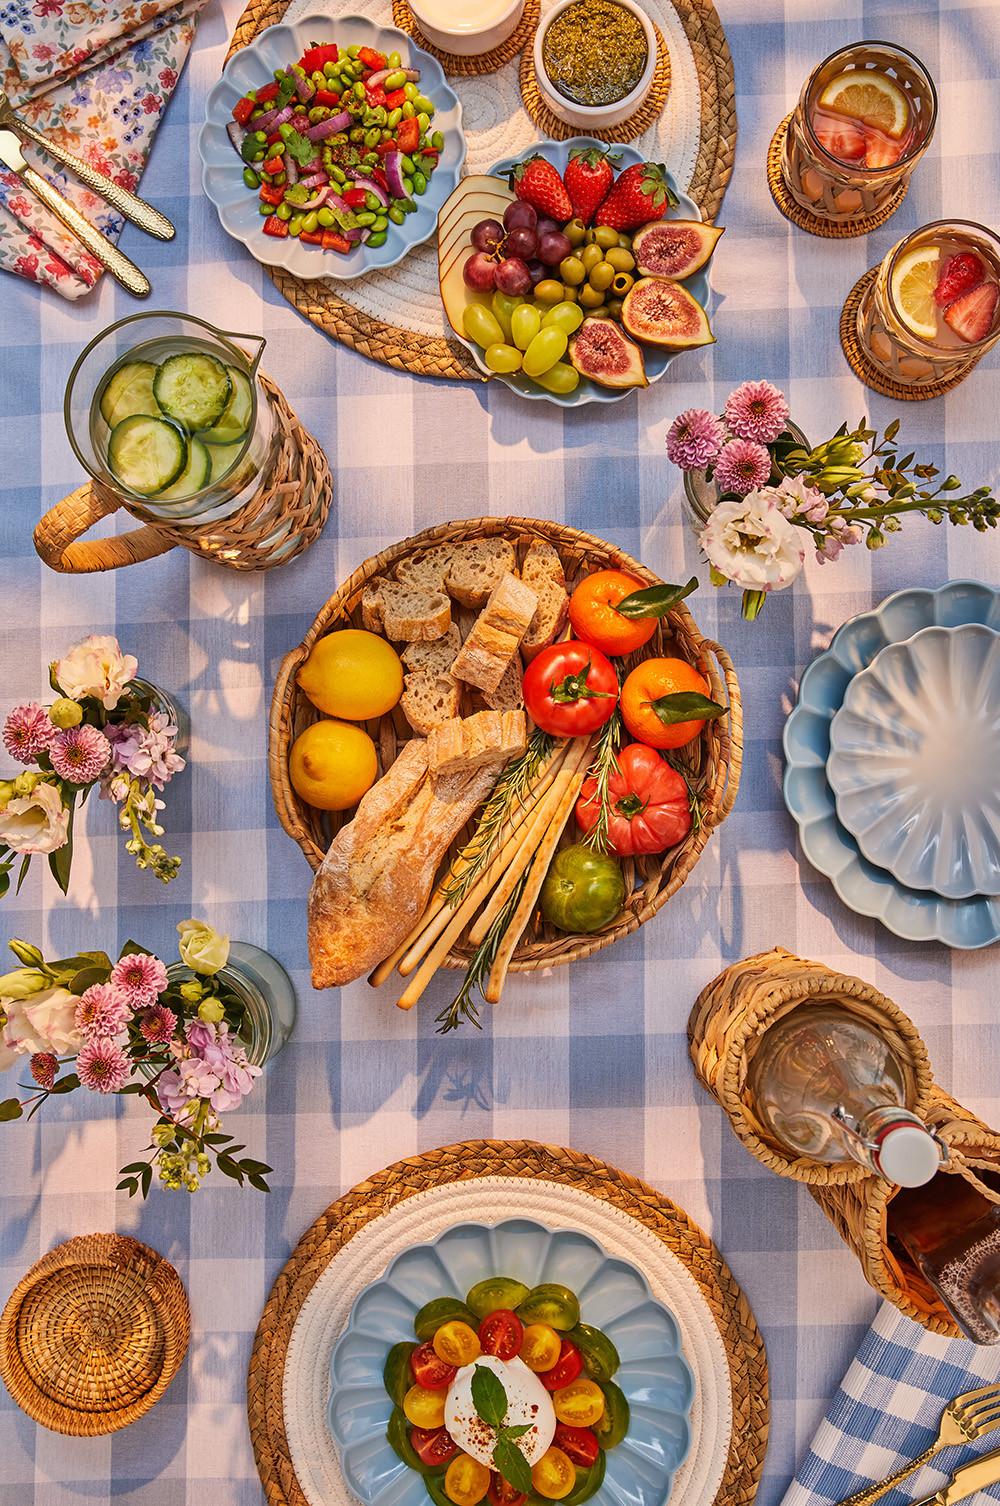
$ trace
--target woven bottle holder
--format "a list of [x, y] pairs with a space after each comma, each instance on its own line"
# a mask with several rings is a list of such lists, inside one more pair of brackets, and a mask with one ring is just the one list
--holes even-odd
[[333, 484], [327, 460], [317, 441], [305, 429], [279, 389], [260, 372], [259, 379], [272, 405], [276, 436], [274, 459], [254, 496], [230, 516], [208, 522], [147, 523], [122, 535], [88, 541], [80, 539], [94, 524], [122, 508], [131, 511], [121, 497], [93, 480], [61, 500], [42, 517], [34, 531], [35, 548], [44, 562], [61, 573], [89, 573], [121, 568], [160, 555], [179, 545], [212, 562], [239, 571], [264, 571], [288, 562], [309, 547], [323, 530], [332, 500]]
[[757, 1114], [746, 1085], [750, 1065], [765, 1031], [790, 1011], [807, 1004], [834, 1004], [876, 1026], [889, 1042], [902, 1067], [908, 1105], [947, 1145], [949, 1160], [941, 1174], [962, 1176], [989, 1202], [1000, 1203], [1000, 1137], [935, 1085], [926, 1048], [914, 1025], [895, 1003], [868, 983], [776, 948], [732, 964], [706, 987], [696, 1001], [688, 1026], [691, 1055], [698, 1079], [726, 1111], [735, 1132], [750, 1153], [776, 1174], [806, 1183], [813, 1198], [860, 1261], [866, 1280], [887, 1300], [925, 1328], [953, 1337], [961, 1333], [927, 1282], [892, 1239], [892, 1201], [898, 1189], [859, 1163], [827, 1165], [789, 1154], [773, 1140]]

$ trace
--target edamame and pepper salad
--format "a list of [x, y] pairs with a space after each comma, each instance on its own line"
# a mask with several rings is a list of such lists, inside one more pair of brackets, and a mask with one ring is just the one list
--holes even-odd
[[291, 237], [324, 250], [348, 254], [360, 243], [376, 248], [415, 211], [440, 158], [445, 136], [433, 128], [434, 101], [419, 91], [420, 70], [404, 67], [399, 52], [385, 54], [363, 45], [341, 49], [332, 43], [309, 46], [297, 63], [276, 72], [272, 81], [243, 95], [233, 108], [230, 135], [244, 160], [244, 183], [259, 194], [264, 233], [275, 238]]

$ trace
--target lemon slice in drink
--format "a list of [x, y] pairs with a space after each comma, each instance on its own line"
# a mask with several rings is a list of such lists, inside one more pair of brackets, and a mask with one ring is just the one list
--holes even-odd
[[925, 245], [912, 249], [901, 258], [892, 273], [891, 286], [893, 300], [907, 327], [924, 341], [933, 342], [938, 335], [937, 310], [933, 295], [938, 282], [940, 252], [938, 247]]
[[826, 87], [820, 97], [819, 104], [825, 108], [830, 108], [870, 126], [880, 128], [895, 140], [903, 136], [909, 122], [909, 106], [905, 93], [886, 75], [868, 70], [854, 70], [837, 75]]

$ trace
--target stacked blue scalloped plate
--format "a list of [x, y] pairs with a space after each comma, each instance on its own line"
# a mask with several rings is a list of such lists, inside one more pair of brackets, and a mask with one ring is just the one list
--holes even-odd
[[802, 677], [797, 701], [784, 730], [786, 804], [797, 824], [804, 853], [815, 868], [830, 879], [843, 902], [909, 941], [937, 941], [954, 948], [979, 948], [1000, 940], [1000, 591], [975, 581], [952, 581], [937, 590], [907, 589], [844, 624]]

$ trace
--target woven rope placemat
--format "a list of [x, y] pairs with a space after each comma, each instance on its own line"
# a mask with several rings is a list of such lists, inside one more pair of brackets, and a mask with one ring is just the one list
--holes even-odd
[[853, 238], [864, 235], [884, 224], [899, 208], [908, 191], [909, 179], [904, 180], [890, 200], [876, 213], [846, 222], [832, 222], [810, 213], [795, 200], [786, 186], [781, 168], [782, 151], [785, 135], [792, 117], [791, 112], [779, 125], [771, 140], [767, 158], [767, 181], [774, 202], [785, 218], [809, 233], [826, 238]]
[[[296, 310], [334, 339], [383, 364], [417, 374], [469, 381], [485, 380], [463, 345], [448, 336], [436, 289], [436, 250], [431, 244], [414, 250], [397, 268], [349, 283], [299, 279], [279, 269], [267, 269], [278, 290]], [[700, 206], [706, 219], [716, 219], [732, 171], [736, 137], [735, 87], [732, 62], [723, 27], [710, 0], [659, 0], [670, 14], [676, 47], [684, 48], [685, 58], [673, 57], [670, 105], [660, 120], [670, 140], [687, 132], [681, 183]], [[477, 114], [479, 149], [485, 165], [468, 164], [470, 171], [480, 171], [510, 151], [509, 131], [505, 140], [506, 108], [497, 115], [497, 103], [512, 93], [518, 98], [519, 144], [533, 125], [521, 106], [515, 59], [487, 79], [465, 76], [465, 87], [477, 92], [473, 110], [460, 77], [457, 82], [470, 125]], [[280, 22], [295, 0], [250, 0], [234, 31], [228, 55], [249, 44], [262, 29]], [[434, 317], [413, 320], [427, 327], [415, 330], [393, 322], [392, 302], [418, 308], [434, 296]], [[697, 122], [676, 115], [684, 79], [692, 96], [697, 91]], [[355, 0], [355, 9], [387, 19], [378, 0]], [[647, 138], [649, 155], [667, 161], [673, 153]], [[309, 0], [312, 11], [322, 9], [331, 0]], [[379, 279], [391, 279], [395, 292]]]
[[274, 1284], [257, 1329], [248, 1374], [248, 1419], [257, 1465], [269, 1506], [309, 1506], [292, 1466], [283, 1410], [284, 1369], [292, 1330], [303, 1305], [331, 1258], [365, 1225], [404, 1200], [430, 1188], [480, 1177], [542, 1178], [582, 1190], [641, 1222], [688, 1268], [710, 1308], [729, 1358], [734, 1420], [728, 1458], [715, 1506], [748, 1506], [757, 1491], [767, 1445], [769, 1400], [766, 1353], [749, 1304], [714, 1244], [680, 1209], [644, 1182], [585, 1154], [523, 1140], [463, 1142], [400, 1161], [361, 1183], [330, 1206], [306, 1232]]
[[527, 0], [519, 23], [509, 37], [500, 45], [485, 53], [469, 56], [449, 53], [439, 49], [429, 42], [423, 34], [406, 0], [392, 0], [392, 15], [394, 24], [413, 38], [417, 45], [439, 60], [447, 74], [463, 77], [483, 75], [493, 72], [514, 59], [533, 38], [540, 15], [540, 0]]
[[[633, 115], [615, 127], [590, 131], [595, 138], [611, 143], [631, 142], [653, 126], [666, 104], [670, 86], [671, 71], [669, 51], [660, 29], [654, 25], [657, 42], [657, 62], [649, 93]], [[581, 128], [567, 124], [554, 114], [544, 101], [539, 90], [532, 48], [525, 47], [520, 61], [520, 84], [525, 110], [543, 134], [553, 139], [566, 140], [581, 134]]]
[[970, 373], [973, 367], [940, 381], [922, 386], [904, 385], [887, 376], [883, 371], [872, 363], [862, 348], [857, 331], [857, 314], [863, 296], [880, 270], [876, 267], [865, 272], [848, 294], [841, 312], [839, 330], [842, 348], [849, 365], [865, 386], [885, 396], [902, 401], [914, 401], [927, 400], [942, 396], [960, 384]]

